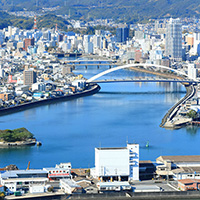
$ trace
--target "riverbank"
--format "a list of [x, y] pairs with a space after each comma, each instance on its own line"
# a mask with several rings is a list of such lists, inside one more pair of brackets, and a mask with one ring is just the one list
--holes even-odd
[[[195, 95], [195, 91], [196, 91], [194, 86], [187, 83], [181, 83], [185, 86], [186, 90], [187, 91], [185, 96], [181, 99], [169, 110], [168, 111], [162, 119], [160, 126], [160, 127], [170, 129], [174, 129], [181, 128], [187, 125], [191, 120], [187, 118], [183, 118], [175, 120], [175, 121], [173, 120], [176, 116], [182, 104], [187, 102], [189, 100]], [[133, 67], [130, 68], [130, 69], [138, 72], [142, 72], [155, 75], [157, 76], [161, 76], [166, 78], [170, 78], [183, 79], [182, 77], [177, 76], [173, 74], [168, 74], [160, 72], [151, 71], [143, 68]]]
[[10, 114], [15, 112], [19, 112], [25, 110], [35, 107], [41, 106], [42, 105], [46, 105], [60, 102], [65, 101], [71, 100], [82, 97], [92, 95], [96, 93], [100, 90], [100, 86], [96, 84], [88, 86], [88, 89], [83, 90], [83, 91], [72, 94], [70, 94], [53, 98], [52, 98], [41, 100], [30, 102], [25, 103], [11, 107], [5, 108], [0, 109], [0, 116], [3, 115]]

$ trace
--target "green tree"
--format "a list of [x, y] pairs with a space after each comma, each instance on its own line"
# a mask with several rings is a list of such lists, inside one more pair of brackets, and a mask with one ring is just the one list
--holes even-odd
[[194, 110], [190, 110], [187, 114], [188, 117], [194, 119], [192, 120], [196, 120], [198, 117], [198, 115], [196, 111]]
[[6, 142], [12, 142], [21, 141], [25, 141], [29, 139], [33, 139], [34, 137], [32, 133], [30, 132], [25, 128], [20, 128], [12, 130], [8, 129], [4, 130], [0, 130], [0, 139]]

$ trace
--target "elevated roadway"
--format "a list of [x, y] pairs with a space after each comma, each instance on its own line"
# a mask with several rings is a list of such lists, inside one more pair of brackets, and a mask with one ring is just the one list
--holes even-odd
[[189, 85], [193, 83], [194, 83], [194, 81], [189, 79], [173, 79], [159, 78], [155, 77], [157, 78], [151, 77], [145, 77], [139, 78], [141, 77], [136, 77], [134, 78], [115, 79], [111, 79], [97, 80], [96, 80], [89, 82], [92, 83], [106, 83], [123, 82], [179, 82], [185, 85]]

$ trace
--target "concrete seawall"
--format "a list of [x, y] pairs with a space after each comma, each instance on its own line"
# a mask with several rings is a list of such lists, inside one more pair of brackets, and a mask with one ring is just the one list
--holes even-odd
[[[185, 87], [187, 92], [185, 96], [181, 99], [171, 108], [168, 111], [163, 118], [161, 122], [160, 127], [165, 128], [176, 128], [170, 122], [176, 115], [179, 109], [180, 105], [193, 97], [195, 93], [195, 89], [193, 85], [185, 84], [187, 83], [182, 83]], [[183, 78], [173, 74], [168, 74], [160, 72], [156, 72], [141, 68], [135, 67], [131, 67], [130, 70], [139, 71], [137, 72], [142, 72], [155, 75], [160, 76], [167, 78], [174, 78], [183, 79]]]
[[39, 107], [38, 106], [51, 104], [59, 102], [71, 100], [82, 97], [92, 95], [96, 93], [100, 90], [100, 86], [96, 84], [95, 84], [88, 89], [78, 93], [63, 96], [47, 99], [46, 99], [38, 101], [30, 102], [21, 104], [16, 106], [0, 109], [0, 115], [4, 115], [9, 114], [16, 112], [22, 111], [28, 109], [35, 107]]
[[[196, 91], [193, 85], [189, 86], [184, 86], [186, 87], [186, 91], [187, 91], [186, 95], [175, 104], [166, 114], [163, 118], [161, 123], [160, 126], [160, 127], [169, 128], [173, 128], [173, 124], [170, 124], [169, 121], [170, 121], [175, 117], [177, 113], [180, 108], [181, 104], [185, 103], [186, 101], [190, 99], [194, 96]], [[167, 123], [168, 121], [168, 125]]]
[[69, 196], [69, 199], [92, 199], [99, 200], [103, 199], [110, 200], [120, 200], [133, 199], [137, 200], [146, 199], [161, 199], [165, 200], [174, 199], [200, 199], [200, 195], [199, 191], [176, 191], [172, 192], [137, 192], [139, 193], [133, 192], [121, 192], [98, 194], [75, 194], [71, 196]]

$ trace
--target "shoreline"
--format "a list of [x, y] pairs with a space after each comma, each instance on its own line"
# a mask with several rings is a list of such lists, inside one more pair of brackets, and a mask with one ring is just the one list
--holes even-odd
[[84, 91], [73, 94], [63, 96], [47, 99], [31, 102], [24, 103], [16, 106], [0, 109], [0, 116], [9, 114], [26, 110], [32, 108], [37, 107], [43, 105], [47, 105], [60, 102], [65, 101], [71, 100], [86, 96], [92, 95], [99, 92], [100, 88], [101, 87], [97, 84], [93, 84], [95, 85], [91, 85], [89, 89], [84, 90]]
[[29, 146], [33, 146], [37, 143], [36, 139], [33, 139], [28, 141], [24, 141], [10, 142], [0, 142], [0, 148], [4, 148], [15, 147], [20, 147]]
[[[193, 85], [190, 85], [185, 83], [181, 83], [185, 88], [186, 89], [186, 93], [184, 97], [182, 98], [169, 109], [164, 116], [161, 121], [160, 127], [170, 129], [177, 129], [181, 128], [185, 126], [187, 126], [187, 121], [182, 123], [177, 124], [173, 124], [172, 122], [174, 117], [175, 117], [177, 113], [180, 108], [180, 105], [188, 100], [193, 97], [193, 93], [191, 87], [195, 90]], [[167, 74], [160, 72], [148, 71], [150, 70], [135, 67], [131, 67], [130, 70], [133, 70], [138, 72], [142, 72], [159, 76], [162, 76], [168, 78], [175, 78], [182, 79], [182, 77], [177, 76], [173, 74]]]

